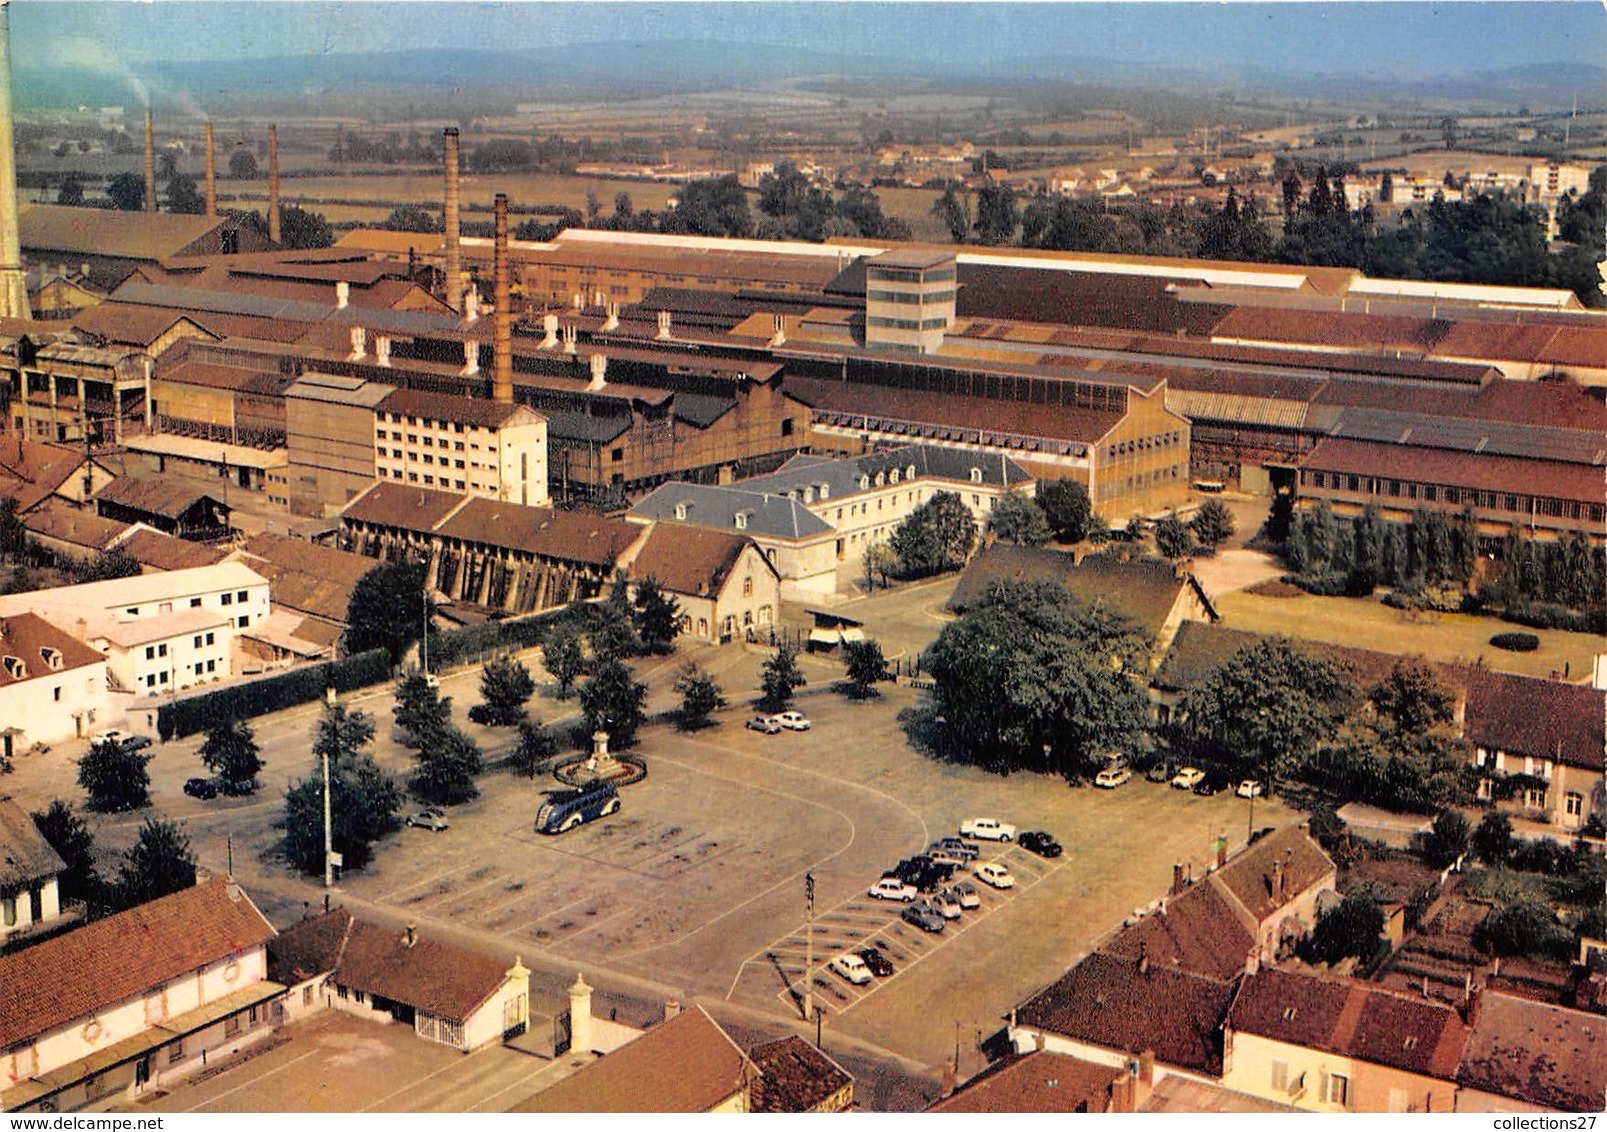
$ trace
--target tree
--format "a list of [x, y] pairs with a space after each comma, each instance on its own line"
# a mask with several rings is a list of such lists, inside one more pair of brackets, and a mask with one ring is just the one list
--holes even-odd
[[1455, 699], [1441, 683], [1433, 667], [1419, 658], [1401, 658], [1394, 663], [1389, 671], [1367, 694], [1379, 717], [1394, 733], [1415, 738], [1424, 735], [1436, 726], [1447, 723], [1454, 717]]
[[313, 249], [331, 247], [334, 242], [334, 231], [322, 215], [293, 206], [283, 206], [280, 216], [281, 245], [288, 249]]
[[953, 243], [962, 244], [966, 242], [971, 230], [971, 212], [969, 195], [962, 192], [957, 193], [954, 187], [949, 186], [934, 204], [930, 212], [939, 218], [947, 229]]
[[549, 761], [558, 752], [558, 743], [548, 728], [544, 727], [539, 720], [525, 718], [518, 721], [519, 739], [511, 758], [511, 764], [515, 771], [531, 778], [545, 770]]
[[656, 580], [650, 577], [638, 584], [634, 605], [634, 625], [643, 649], [655, 655], [664, 655], [673, 650], [675, 639], [680, 634], [682, 615], [678, 600], [660, 587]]
[[1033, 499], [1019, 492], [1012, 491], [999, 498], [988, 518], [987, 531], [1000, 541], [1031, 547], [1040, 547], [1049, 541], [1051, 531], [1043, 510]]
[[889, 540], [892, 549], [899, 559], [901, 571], [912, 576], [922, 576], [941, 572], [963, 563], [970, 554], [976, 540], [976, 522], [958, 494], [939, 490], [895, 528]]
[[571, 624], [565, 623], [553, 627], [547, 634], [542, 644], [543, 663], [548, 672], [559, 682], [559, 699], [567, 698], [584, 666], [584, 656], [579, 632]]
[[1161, 555], [1174, 561], [1188, 556], [1194, 549], [1194, 539], [1190, 529], [1186, 526], [1172, 513], [1159, 520], [1156, 524], [1154, 532], [1156, 548]]
[[1088, 535], [1093, 512], [1088, 490], [1083, 484], [1075, 480], [1059, 479], [1040, 484], [1035, 497], [1056, 539], [1065, 543], [1078, 542]]
[[1471, 843], [1474, 854], [1484, 863], [1494, 866], [1505, 865], [1511, 858], [1515, 843], [1510, 816], [1503, 813], [1493, 811], [1485, 814], [1472, 834]]
[[591, 643], [593, 655], [599, 659], [625, 659], [639, 655], [642, 650], [642, 643], [636, 628], [636, 610], [630, 598], [628, 582], [622, 572], [617, 574], [607, 598], [600, 606], [600, 623], [592, 632]]
[[426, 567], [421, 561], [382, 562], [362, 576], [354, 587], [348, 605], [344, 650], [350, 655], [376, 648], [385, 648], [393, 666], [400, 664], [403, 654], [421, 637], [426, 620], [424, 580]]
[[874, 589], [874, 579], [879, 576], [884, 589], [888, 588], [890, 572], [896, 568], [898, 563], [898, 557], [886, 541], [871, 542], [863, 551], [862, 562], [865, 572], [867, 590]]
[[416, 752], [417, 767], [410, 781], [410, 786], [415, 795], [425, 801], [440, 805], [451, 805], [471, 800], [479, 794], [474, 778], [481, 770], [481, 754], [474, 741], [459, 728], [448, 725]]
[[850, 693], [856, 700], [880, 695], [876, 685], [891, 678], [881, 647], [876, 640], [846, 641], [843, 648]]
[[257, 161], [254, 155], [245, 149], [236, 149], [230, 156], [228, 162], [228, 173], [231, 178], [237, 180], [244, 180], [255, 179], [259, 174]]
[[1231, 513], [1223, 502], [1211, 498], [1204, 503], [1189, 524], [1194, 539], [1204, 547], [1214, 549], [1234, 535], [1235, 524]]
[[141, 211], [144, 206], [145, 182], [143, 176], [131, 173], [120, 173], [111, 178], [107, 185], [107, 194], [114, 208], [123, 211]]
[[72, 572], [79, 582], [90, 582], [137, 576], [141, 571], [140, 563], [120, 547], [114, 547], [108, 550], [100, 551], [91, 559]]
[[712, 713], [728, 705], [721, 687], [709, 673], [694, 662], [689, 662], [680, 670], [673, 688], [682, 698], [679, 714], [681, 729], [689, 731], [709, 726]]
[[196, 863], [188, 836], [177, 822], [147, 818], [143, 824], [135, 844], [125, 852], [115, 887], [117, 906], [127, 909], [191, 887], [196, 883]]
[[664, 217], [665, 233], [744, 238], [754, 235], [754, 225], [746, 194], [735, 175], [731, 174], [722, 177], [692, 181], [680, 187], [675, 208]]
[[77, 782], [87, 793], [86, 808], [100, 812], [119, 812], [137, 809], [149, 805], [148, 793], [150, 781], [146, 766], [152, 756], [141, 752], [127, 749], [116, 741], [106, 740], [93, 743], [88, 753], [78, 761]]
[[475, 722], [491, 726], [509, 726], [517, 724], [524, 716], [524, 708], [535, 691], [535, 684], [526, 666], [510, 656], [503, 656], [486, 663], [482, 670], [480, 689], [483, 702], [470, 713]]
[[797, 649], [784, 640], [774, 654], [763, 663], [761, 670], [762, 708], [767, 711], [776, 712], [785, 709], [790, 703], [796, 690], [807, 685], [807, 680], [797, 663]]
[[580, 704], [586, 729], [591, 732], [601, 730], [607, 732], [615, 750], [632, 746], [643, 719], [647, 687], [635, 680], [631, 670], [621, 659], [606, 656], [596, 664], [593, 675], [580, 690]]
[[444, 226], [433, 210], [414, 204], [396, 206], [379, 226], [383, 229], [395, 231], [422, 233], [435, 233], [443, 231]]
[[32, 819], [38, 831], [62, 859], [67, 868], [57, 877], [61, 900], [97, 904], [103, 899], [102, 882], [97, 871], [94, 854], [94, 837], [86, 822], [74, 813], [69, 804], [56, 798], [45, 811], [32, 813]]
[[85, 193], [82, 179], [75, 173], [69, 173], [64, 178], [58, 190], [56, 204], [64, 206], [83, 206], [85, 202]]
[[1341, 902], [1320, 916], [1314, 929], [1310, 943], [1310, 953], [1317, 962], [1332, 964], [1348, 957], [1368, 958], [1377, 950], [1384, 925], [1384, 915], [1369, 892], [1349, 892]]
[[373, 739], [375, 727], [372, 717], [361, 709], [349, 709], [343, 704], [337, 702], [332, 704], [326, 703], [314, 731], [313, 754], [320, 758], [327, 757], [332, 767], [363, 755], [363, 750]]
[[179, 174], [171, 177], [167, 187], [168, 208], [170, 212], [184, 214], [202, 214], [205, 210], [205, 198], [200, 192], [194, 178], [188, 175]]
[[[342, 855], [342, 869], [361, 869], [372, 856], [371, 843], [395, 828], [404, 795], [393, 777], [380, 769], [370, 756], [359, 751], [331, 764], [330, 801], [333, 849]], [[324, 785], [321, 775], [316, 774], [293, 785], [286, 795], [285, 826], [285, 855], [294, 866], [311, 875], [324, 871]]]
[[1443, 868], [1451, 864], [1468, 851], [1471, 838], [1471, 827], [1465, 816], [1457, 809], [1445, 808], [1437, 813], [1424, 843], [1423, 854], [1426, 863], [1435, 868]]
[[392, 710], [395, 723], [405, 734], [404, 745], [415, 749], [422, 748], [439, 736], [450, 724], [450, 697], [441, 697], [438, 684], [434, 684], [418, 669], [410, 668], [397, 686], [395, 704]]
[[1561, 958], [1571, 951], [1572, 935], [1558, 923], [1555, 912], [1548, 906], [1532, 896], [1522, 896], [1489, 914], [1474, 932], [1473, 943], [1483, 951], [1500, 957], [1531, 956], [1547, 958]]
[[974, 227], [979, 243], [997, 246], [1013, 243], [1020, 218], [1014, 190], [1002, 183], [990, 182], [982, 187], [978, 192]]
[[221, 787], [226, 794], [241, 795], [253, 793], [258, 789], [257, 776], [263, 767], [259, 747], [249, 724], [242, 720], [226, 721], [210, 729], [198, 752], [202, 762], [220, 781]]

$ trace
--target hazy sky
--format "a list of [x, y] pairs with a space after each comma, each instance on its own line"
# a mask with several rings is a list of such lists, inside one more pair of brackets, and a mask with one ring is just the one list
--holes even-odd
[[590, 40], [647, 41], [680, 38], [783, 44], [848, 53], [896, 53], [935, 64], [991, 61], [1047, 52], [1197, 65], [1270, 65], [1287, 68], [1431, 74], [1539, 63], [1603, 63], [1607, 58], [1607, 15], [1599, 1], [1537, 2], [1230, 3], [1222, 4], [1126, 3], [891, 3], [857, 0], [816, 3], [565, 3], [543, 0], [509, 3], [262, 0], [250, 3], [209, 0], [66, 2], [62, 0], [12, 0], [13, 49], [70, 55], [86, 50], [116, 50], [126, 61], [300, 55], [440, 46], [523, 49]]

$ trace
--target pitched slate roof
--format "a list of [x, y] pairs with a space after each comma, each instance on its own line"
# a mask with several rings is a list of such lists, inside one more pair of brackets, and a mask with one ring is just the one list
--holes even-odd
[[[983, 485], [1012, 488], [1032, 482], [1032, 477], [1004, 453], [981, 453], [945, 447], [916, 444], [862, 456], [833, 459], [816, 455], [794, 456], [773, 473], [734, 482], [731, 486], [745, 490], [773, 494], [802, 493], [807, 486], [818, 490], [824, 484], [834, 500], [885, 487], [887, 477], [896, 470], [902, 484], [912, 479], [934, 479], [970, 485], [972, 468], [981, 473]], [[868, 486], [861, 487], [861, 479], [869, 480]]]
[[1036, 1051], [1010, 1055], [987, 1067], [949, 1096], [932, 1104], [926, 1111], [940, 1113], [1039, 1113], [1104, 1112], [1109, 1101], [1111, 1086], [1126, 1070], [1050, 1051]]
[[1314, 976], [1266, 968], [1243, 979], [1225, 1023], [1231, 1030], [1445, 1080], [1455, 1080], [1468, 1035], [1459, 1013], [1449, 1005], [1351, 980]]
[[[639, 581], [651, 578], [665, 589], [678, 594], [712, 597], [720, 593], [746, 548], [752, 545], [751, 538], [669, 522], [652, 525], [629, 571], [632, 580]], [[761, 553], [759, 558], [773, 574], [773, 569]]]
[[[751, 492], [738, 487], [671, 482], [660, 486], [634, 505], [629, 514], [634, 518], [676, 521], [677, 507], [684, 507], [686, 522], [728, 531], [742, 531], [750, 536], [794, 540], [829, 534], [834, 528], [805, 507], [799, 499], [759, 492]], [[744, 517], [742, 526], [738, 526], [738, 514]]]
[[1558, 1006], [1485, 991], [1480, 997], [1457, 1077], [1460, 1085], [1568, 1112], [1599, 1112], [1607, 1107], [1607, 1018]]
[[65, 863], [38, 830], [29, 813], [8, 798], [0, 798], [0, 893], [11, 894], [26, 888], [33, 882], [53, 877], [66, 869]]
[[795, 1035], [753, 1047], [748, 1054], [762, 1075], [753, 1083], [750, 1111], [766, 1113], [808, 1113], [853, 1083], [853, 1078], [844, 1068], [814, 1045]]
[[746, 1055], [702, 1008], [695, 1005], [512, 1108], [511, 1112], [617, 1112], [696, 1113], [710, 1110], [749, 1086], [757, 1070]]
[[1133, 1055], [1152, 1048], [1159, 1062], [1220, 1077], [1222, 1067], [1221, 1025], [1233, 996], [1233, 983], [1124, 958], [1095, 952], [1017, 1009], [1018, 1024], [1070, 1037], [1090, 1044]]
[[273, 928], [239, 887], [221, 878], [212, 878], [191, 887], [0, 958], [0, 1047], [7, 1047], [47, 1034], [54, 1029], [129, 1000], [208, 965], [266, 943], [274, 934]]

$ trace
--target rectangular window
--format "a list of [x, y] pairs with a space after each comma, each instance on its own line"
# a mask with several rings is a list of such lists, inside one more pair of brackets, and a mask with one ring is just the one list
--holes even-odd
[[1335, 1074], [1329, 1077], [1329, 1092], [1328, 1099], [1329, 1103], [1348, 1108], [1348, 1090], [1349, 1082], [1347, 1076]]
[[205, 642], [207, 646], [211, 646], [215, 644], [215, 633], [209, 631], [205, 636]]
[[192, 647], [199, 650], [203, 645], [203, 638], [200, 634], [193, 638]]
[[145, 680], [148, 688], [154, 687], [156, 682], [155, 674], [147, 674]]
[[224, 1020], [223, 1031], [225, 1039], [232, 1038], [236, 1036], [241, 1032], [242, 1026], [240, 1015], [236, 1014], [229, 1017]]
[[249, 627], [249, 615], [240, 615], [237, 620], [237, 627], [243, 629]]
[[221, 595], [220, 603], [225, 606], [231, 605], [233, 602], [233, 595], [229, 593], [225, 593]]
[[154, 646], [147, 646], [145, 649], [145, 659], [150, 660], [154, 659], [155, 655], [155, 650]]
[[208, 660], [206, 663], [206, 669], [207, 673], [211, 673], [215, 672], [216, 664], [216, 660]]
[[160, 657], [166, 657], [168, 654], [168, 649], [166, 643], [162, 643], [157, 646], [157, 655]]
[[198, 597], [194, 597], [189, 600], [189, 608], [199, 608], [202, 604], [202, 599]]
[[164, 684], [168, 683], [169, 676], [168, 672], [164, 671], [157, 674], [159, 683]]
[[61, 692], [62, 690], [60, 686], [53, 686], [53, 702], [60, 702], [61, 698]]
[[170, 1066], [178, 1064], [182, 1061], [184, 1054], [184, 1048], [182, 1040], [168, 1047], [167, 1056], [167, 1061]]
[[237, 596], [237, 601], [240, 603], [246, 603], [248, 599], [248, 591], [238, 591]]

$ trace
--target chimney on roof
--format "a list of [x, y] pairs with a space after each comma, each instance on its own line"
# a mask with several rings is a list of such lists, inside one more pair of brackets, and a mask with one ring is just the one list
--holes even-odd
[[606, 375], [608, 360], [605, 354], [595, 353], [589, 357], [590, 381], [587, 387], [588, 391], [601, 390], [606, 384]]
[[661, 340], [669, 340], [671, 336], [671, 329], [672, 321], [670, 311], [662, 310], [657, 313], [657, 328], [656, 339]]
[[444, 129], [444, 169], [445, 297], [448, 304], [454, 311], [461, 311], [463, 290], [461, 276], [459, 188], [458, 181], [459, 151], [459, 130], [453, 126]]
[[1227, 859], [1227, 844], [1225, 832], [1218, 836], [1217, 840], [1216, 863], [1216, 867], [1219, 869], [1225, 866]]
[[667, 1021], [682, 1014], [682, 1005], [679, 999], [672, 998], [665, 1001], [665, 1021]]
[[1147, 1049], [1141, 1052], [1139, 1059], [1138, 1080], [1147, 1093], [1148, 1088], [1152, 1086], [1154, 1082], [1155, 1052], [1151, 1049]]
[[349, 305], [350, 283], [343, 280], [335, 282], [335, 303], [336, 309], [345, 309]]
[[1172, 884], [1168, 894], [1172, 895], [1176, 895], [1184, 890], [1184, 865], [1180, 862], [1176, 862], [1173, 867], [1173, 875]]
[[145, 179], [143, 208], [146, 213], [153, 213], [157, 211], [155, 187], [154, 127], [152, 110], [147, 108], [145, 114]]
[[494, 199], [494, 345], [493, 400], [500, 404], [510, 405], [514, 403], [512, 372], [511, 341], [512, 314], [511, 309], [510, 268], [508, 261], [508, 196], [499, 192]]
[[773, 331], [772, 336], [768, 343], [769, 348], [776, 348], [786, 344], [785, 323], [784, 316], [780, 314], [775, 314], [772, 319]]
[[279, 163], [276, 125], [270, 124], [268, 128], [269, 150], [269, 194], [268, 209], [269, 239], [276, 244], [281, 241], [281, 226], [279, 180]]
[[1271, 872], [1267, 878], [1269, 895], [1275, 904], [1283, 903], [1283, 894], [1284, 886], [1282, 861], [1274, 861]]
[[584, 307], [584, 295], [580, 292], [573, 292], [571, 304], [573, 309], [578, 312], [583, 311]]
[[552, 313], [548, 313], [543, 315], [543, 326], [544, 336], [538, 347], [543, 350], [554, 349], [558, 344], [558, 316]]
[[410, 949], [415, 946], [418, 941], [415, 924], [408, 924], [403, 941], [403, 946]]
[[617, 302], [610, 302], [605, 305], [605, 320], [601, 328], [604, 331], [610, 331], [617, 330], [619, 323], [619, 307]]
[[85, 618], [79, 617], [76, 622], [75, 626], [77, 639], [82, 642], [87, 642], [87, 630], [88, 624]]
[[1033, 1032], [1034, 1051], [1043, 1052], [1046, 1046], [1046, 1039], [1044, 1033], [1040, 1030]]
[[464, 366], [459, 376], [474, 376], [480, 372], [479, 357], [479, 342], [473, 339], [468, 339], [463, 342], [464, 350]]
[[1116, 1114], [1133, 1114], [1136, 1110], [1136, 1097], [1135, 1076], [1132, 1070], [1128, 1068], [1110, 1086], [1111, 1097], [1109, 1111]]
[[383, 335], [376, 335], [375, 342], [375, 364], [382, 367], [390, 367], [391, 341], [390, 337]]
[[363, 327], [355, 325], [350, 328], [350, 335], [351, 351], [347, 360], [352, 361], [362, 360], [366, 352], [366, 332]]
[[216, 166], [213, 122], [208, 121], [205, 125], [205, 211], [208, 216], [217, 215], [216, 178]]
[[479, 320], [480, 314], [480, 297], [477, 287], [471, 286], [460, 291], [459, 299], [460, 307], [466, 323], [473, 323]]
[[566, 324], [562, 330], [562, 346], [564, 351], [572, 355], [577, 353], [578, 345], [578, 324]]

